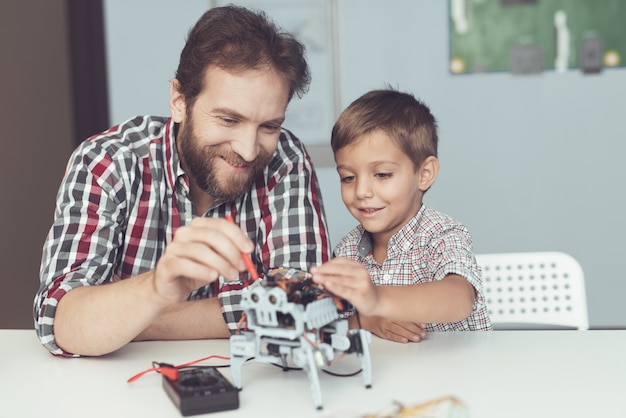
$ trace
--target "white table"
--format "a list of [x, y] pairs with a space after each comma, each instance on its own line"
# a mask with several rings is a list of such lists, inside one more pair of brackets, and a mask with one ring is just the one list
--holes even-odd
[[[299, 371], [284, 372], [277, 367], [252, 361], [244, 365], [242, 371], [243, 390], [239, 393], [240, 407], [236, 410], [200, 415], [210, 417], [354, 417], [383, 412], [395, 401], [413, 405], [446, 395], [453, 395], [465, 401], [471, 418], [552, 417], [609, 417], [626, 416], [626, 331], [505, 331], [462, 333], [432, 333], [422, 343], [403, 345], [374, 338], [371, 345], [373, 377], [371, 389], [365, 389], [361, 374], [346, 378], [320, 373], [323, 411], [314, 409], [306, 373]], [[179, 413], [163, 390], [160, 374], [150, 373], [130, 385], [126, 381], [130, 376], [150, 367], [152, 360], [179, 364], [210, 355], [229, 355], [228, 340], [219, 340], [133, 343], [106, 357], [70, 359], [51, 356], [39, 343], [33, 330], [0, 330], [0, 415], [4, 417], [180, 417]], [[343, 373], [359, 370], [359, 362], [354, 354], [335, 362], [333, 370]], [[219, 369], [230, 379], [230, 368]], [[215, 360], [207, 364], [223, 364], [227, 362]]]

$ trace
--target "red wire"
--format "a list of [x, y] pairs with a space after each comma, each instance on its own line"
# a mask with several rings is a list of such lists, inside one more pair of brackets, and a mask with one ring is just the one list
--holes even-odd
[[[160, 372], [163, 370], [167, 370], [172, 369], [172, 367], [166, 366], [160, 366], [158, 367], [154, 367], [143, 371], [133, 376], [127, 380], [127, 383], [131, 383], [137, 380], [144, 375], [150, 372], [155, 371]], [[173, 369], [177, 370], [194, 364], [211, 359], [216, 358], [224, 360], [230, 360], [230, 358], [228, 357], [216, 355], [212, 355], [207, 357], [185, 363], [173, 367]]]

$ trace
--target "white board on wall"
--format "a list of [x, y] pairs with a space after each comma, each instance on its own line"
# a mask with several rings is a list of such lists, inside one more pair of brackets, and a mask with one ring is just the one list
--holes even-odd
[[116, 124], [140, 114], [169, 115], [169, 82], [175, 75], [180, 53], [184, 45], [187, 33], [204, 12], [211, 7], [232, 3], [257, 10], [263, 10], [281, 28], [294, 34], [305, 46], [312, 77], [310, 89], [300, 100], [295, 96], [289, 105], [284, 126], [292, 131], [309, 146], [328, 145], [332, 127], [337, 115], [338, 98], [335, 31], [335, 0], [245, 0], [233, 1], [201, 0], [180, 2], [173, 0], [135, 0], [131, 2], [120, 0], [105, 0], [104, 5], [110, 124]]

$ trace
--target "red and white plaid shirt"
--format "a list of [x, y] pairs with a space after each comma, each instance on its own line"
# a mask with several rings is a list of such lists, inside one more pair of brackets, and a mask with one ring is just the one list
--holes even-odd
[[[147, 116], [134, 118], [82, 143], [71, 156], [57, 196], [54, 221], [44, 245], [40, 274], [41, 285], [34, 302], [35, 327], [42, 344], [54, 354], [67, 355], [55, 343], [53, 327], [56, 307], [60, 299], [72, 288], [110, 283], [115, 274], [124, 279], [153, 269], [178, 227], [188, 224], [197, 214], [190, 198], [188, 177], [181, 168], [175, 144], [174, 123], [168, 118]], [[261, 275], [272, 268], [289, 267], [304, 271], [329, 259], [329, 239], [319, 186], [309, 157], [302, 143], [287, 130], [283, 130], [276, 151], [262, 176], [258, 176], [252, 190], [237, 201], [213, 207], [203, 215], [209, 217], [223, 217], [229, 213], [256, 245], [252, 257]], [[224, 317], [231, 331], [235, 331], [241, 314], [239, 306], [241, 283], [225, 283], [222, 277], [219, 282], [196, 290], [189, 296], [190, 300], [218, 295]]]
[[440, 280], [449, 274], [457, 274], [466, 278], [475, 289], [476, 297], [472, 313], [465, 320], [454, 323], [432, 323], [427, 325], [426, 331], [449, 331], [488, 330], [492, 328], [483, 291], [481, 271], [474, 256], [471, 235], [466, 228], [446, 215], [441, 214], [423, 205], [419, 212], [390, 239], [387, 249], [387, 258], [381, 266], [372, 255], [371, 235], [359, 225], [347, 234], [335, 248], [333, 255], [353, 259], [366, 267], [374, 284], [379, 285], [404, 286]]

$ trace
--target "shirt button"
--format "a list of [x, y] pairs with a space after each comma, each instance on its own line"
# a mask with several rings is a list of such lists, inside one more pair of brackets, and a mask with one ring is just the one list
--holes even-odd
[[392, 279], [390, 278], [392, 278], [390, 274], [386, 273], [385, 275], [384, 273], [383, 280], [388, 281]]

